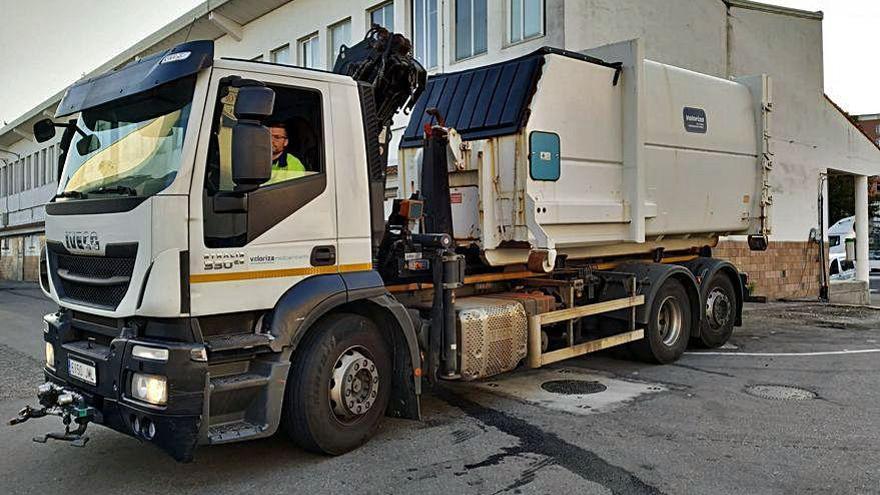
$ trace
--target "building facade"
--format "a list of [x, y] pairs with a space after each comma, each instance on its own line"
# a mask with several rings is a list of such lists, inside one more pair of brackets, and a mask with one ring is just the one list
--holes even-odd
[[[828, 190], [823, 181], [829, 172], [855, 175], [858, 186], [867, 189], [867, 177], [880, 174], [880, 151], [823, 92], [822, 14], [772, 6], [744, 0], [281, 0], [215, 0], [199, 6], [95, 71], [103, 71], [123, 64], [134, 57], [164, 49], [188, 39], [214, 39], [216, 55], [330, 69], [340, 46], [358, 42], [374, 22], [407, 35], [414, 43], [416, 55], [431, 73], [457, 71], [520, 56], [546, 45], [579, 51], [629, 39], [642, 38], [649, 59], [724, 78], [767, 73], [773, 80], [772, 169], [771, 249], [764, 253], [746, 252], [744, 239], [723, 239], [714, 253], [732, 259], [751, 273], [754, 293], [774, 298], [818, 296], [819, 288], [818, 246], [813, 240], [821, 219], [816, 191]], [[9, 248], [0, 253], [0, 278], [26, 277], [27, 260], [38, 251], [44, 202], [51, 198], [55, 188], [54, 142], [37, 146], [29, 132], [32, 123], [53, 113], [61, 95], [54, 95], [0, 131], [0, 187], [0, 209], [3, 213], [0, 234]], [[391, 152], [388, 197], [396, 196], [396, 153]], [[398, 140], [409, 118], [401, 114], [395, 121], [394, 134]]]
[[864, 132], [867, 137], [880, 146], [880, 114], [867, 114], [863, 115], [856, 115], [852, 117], [854, 123]]

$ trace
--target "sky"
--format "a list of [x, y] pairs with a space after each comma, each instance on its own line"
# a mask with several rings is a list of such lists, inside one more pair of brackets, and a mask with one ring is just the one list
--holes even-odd
[[[0, 123], [11, 121], [137, 42], [199, 4], [198, 0], [0, 0], [0, 98]], [[880, 25], [880, 0], [763, 0], [768, 3], [813, 11], [822, 10], [825, 14], [824, 26], [825, 89], [831, 98], [851, 114], [880, 113], [880, 50], [876, 35]]]
[[201, 0], [0, 0], [0, 98], [0, 124], [13, 120], [128, 48], [199, 4]]

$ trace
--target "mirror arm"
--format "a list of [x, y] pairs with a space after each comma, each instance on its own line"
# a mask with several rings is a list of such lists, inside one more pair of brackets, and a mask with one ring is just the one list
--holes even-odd
[[52, 122], [55, 127], [63, 128], [68, 129], [66, 128], [71, 128], [84, 137], [84, 138], [89, 136], [73, 122], [65, 123], [58, 123]]

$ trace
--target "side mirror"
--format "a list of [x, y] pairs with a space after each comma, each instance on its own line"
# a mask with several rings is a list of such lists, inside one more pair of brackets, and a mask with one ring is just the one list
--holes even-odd
[[264, 86], [245, 86], [239, 88], [234, 108], [234, 113], [237, 119], [251, 119], [262, 120], [272, 115], [274, 107], [275, 94], [273, 90]]
[[270, 179], [272, 155], [271, 134], [268, 128], [262, 125], [261, 121], [273, 113], [275, 95], [273, 90], [260, 86], [246, 86], [239, 89], [234, 109], [237, 122], [232, 129], [232, 178], [239, 191], [245, 192], [253, 190]]
[[37, 122], [33, 126], [34, 138], [40, 143], [46, 142], [54, 137], [56, 133], [54, 122], [50, 119], [46, 118]]
[[84, 156], [89, 154], [95, 151], [100, 148], [100, 141], [98, 137], [93, 134], [91, 134], [81, 138], [77, 141], [76, 146], [78, 152], [80, 156]]

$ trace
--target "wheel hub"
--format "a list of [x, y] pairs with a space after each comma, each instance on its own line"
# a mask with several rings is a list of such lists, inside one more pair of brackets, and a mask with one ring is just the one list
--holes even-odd
[[682, 330], [682, 323], [683, 321], [681, 309], [675, 297], [669, 295], [661, 303], [660, 308], [657, 314], [657, 325], [662, 343], [667, 346], [671, 346], [677, 341]]
[[715, 329], [725, 326], [729, 321], [732, 306], [730, 300], [725, 293], [717, 289], [713, 289], [707, 297], [707, 307], [706, 311], [707, 319], [711, 327]]
[[337, 358], [330, 381], [329, 387], [330, 403], [335, 415], [341, 419], [350, 420], [366, 414], [372, 407], [378, 395], [379, 379], [378, 370], [374, 362], [364, 354], [360, 348], [350, 348]]

